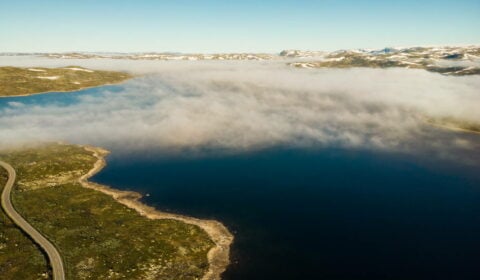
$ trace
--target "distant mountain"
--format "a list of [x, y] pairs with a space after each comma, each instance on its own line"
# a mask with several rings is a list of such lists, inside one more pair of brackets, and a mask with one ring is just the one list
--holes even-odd
[[379, 50], [366, 50], [362, 49], [356, 50], [344, 50], [332, 52], [326, 55], [322, 59], [287, 63], [290, 65], [301, 68], [347, 68], [358, 67], [381, 68], [398, 67], [407, 68], [424, 69], [428, 71], [440, 73], [446, 75], [473, 75], [480, 74], [480, 47], [474, 46], [466, 47], [424, 47], [402, 48], [387, 48]]
[[319, 51], [311, 51], [291, 50], [284, 50], [279, 53], [279, 55], [282, 57], [296, 57], [294, 58], [303, 57], [321, 57], [325, 55], [326, 53], [327, 52]]
[[89, 59], [93, 58], [102, 59], [120, 59], [143, 60], [269, 60], [273, 59], [276, 55], [266, 54], [240, 53], [207, 54], [193, 54], [171, 53], [163, 53], [149, 52], [147, 53], [115, 53], [111, 54], [97, 53], [52, 53], [44, 54], [44, 56], [50, 58], [73, 59]]
[[[398, 67], [407, 68], [422, 69], [447, 75], [471, 75], [480, 74], [480, 46], [465, 46], [463, 47], [410, 47], [406, 48], [394, 47], [389, 47], [377, 50], [371, 49], [338, 50], [333, 52], [290, 50], [283, 50], [278, 54], [256, 53], [229, 53], [207, 54], [187, 54], [168, 52], [118, 53], [88, 53], [84, 52], [29, 54], [57, 59], [116, 59], [139, 60], [285, 60], [288, 65], [301, 68], [345, 68], [358, 67], [381, 68]], [[0, 55], [14, 56], [19, 55], [27, 55], [22, 53], [5, 53]]]

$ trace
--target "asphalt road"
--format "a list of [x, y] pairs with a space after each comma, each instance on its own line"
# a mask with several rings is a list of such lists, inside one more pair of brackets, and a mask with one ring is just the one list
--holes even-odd
[[62, 259], [58, 251], [50, 241], [49, 241], [33, 227], [16, 211], [11, 202], [11, 193], [16, 177], [16, 173], [13, 167], [6, 162], [0, 161], [0, 165], [8, 172], [8, 180], [1, 195], [1, 205], [6, 214], [10, 217], [11, 220], [27, 234], [47, 253], [52, 270], [54, 280], [65, 280], [65, 274]]

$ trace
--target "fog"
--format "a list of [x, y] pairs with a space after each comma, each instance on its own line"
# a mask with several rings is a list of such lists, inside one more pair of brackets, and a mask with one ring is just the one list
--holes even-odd
[[[480, 80], [479, 76], [450, 77], [422, 70], [400, 69], [294, 69], [280, 61], [260, 62], [196, 62], [99, 60], [59, 60], [3, 57], [0, 63], [23, 66], [52, 66], [79, 65], [96, 69], [125, 70], [140, 76], [124, 83], [120, 91], [111, 91], [107, 88], [91, 94], [77, 95], [72, 103], [46, 103], [32, 104], [25, 102], [29, 97], [0, 99], [0, 145], [4, 146], [41, 141], [66, 141], [75, 143], [99, 145], [109, 148], [136, 151], [152, 150], [165, 151], [214, 149], [235, 152], [281, 146], [308, 148], [334, 147], [381, 150], [416, 153], [420, 150], [447, 156], [449, 150], [470, 152], [478, 150], [479, 144], [478, 136], [454, 132], [431, 126], [425, 121], [426, 117], [452, 117], [480, 123]], [[58, 99], [69, 94], [59, 93]]]

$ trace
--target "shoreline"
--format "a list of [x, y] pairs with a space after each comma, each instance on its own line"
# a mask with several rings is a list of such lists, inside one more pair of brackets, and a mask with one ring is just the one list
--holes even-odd
[[106, 86], [116, 85], [121, 84], [131, 79], [136, 78], [136, 76], [133, 76], [118, 82], [101, 84], [93, 86], [87, 86], [79, 88], [80, 89], [68, 90], [50, 91], [38, 92], [27, 94], [13, 95], [5, 96], [1, 95], [0, 98], [7, 98], [26, 97], [36, 95], [52, 93], [60, 93], [58, 94], [65, 93], [71, 93], [77, 91], [93, 88], [97, 87]]
[[99, 191], [110, 196], [118, 202], [136, 211], [141, 215], [149, 219], [171, 219], [181, 221], [185, 223], [195, 225], [201, 228], [208, 234], [210, 238], [216, 245], [209, 250], [207, 255], [209, 266], [207, 271], [202, 278], [202, 280], [217, 280], [221, 279], [221, 275], [230, 263], [230, 246], [235, 238], [223, 224], [215, 220], [204, 220], [191, 217], [163, 212], [140, 202], [142, 196], [139, 192], [129, 191], [117, 190], [107, 186], [88, 181], [88, 179], [92, 177], [103, 169], [106, 165], [105, 157], [110, 152], [102, 148], [86, 145], [79, 145], [87, 151], [92, 153], [97, 159], [92, 169], [87, 173], [81, 176], [78, 181], [83, 187]]

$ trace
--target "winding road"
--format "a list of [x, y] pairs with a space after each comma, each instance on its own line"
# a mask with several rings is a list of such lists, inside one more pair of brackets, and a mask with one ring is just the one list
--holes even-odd
[[1, 195], [1, 206], [10, 219], [28, 235], [47, 253], [52, 270], [53, 278], [55, 280], [65, 280], [65, 275], [62, 258], [55, 246], [33, 227], [16, 211], [11, 202], [11, 193], [16, 177], [16, 173], [13, 167], [6, 162], [0, 161], [0, 165], [8, 172], [8, 180]]

